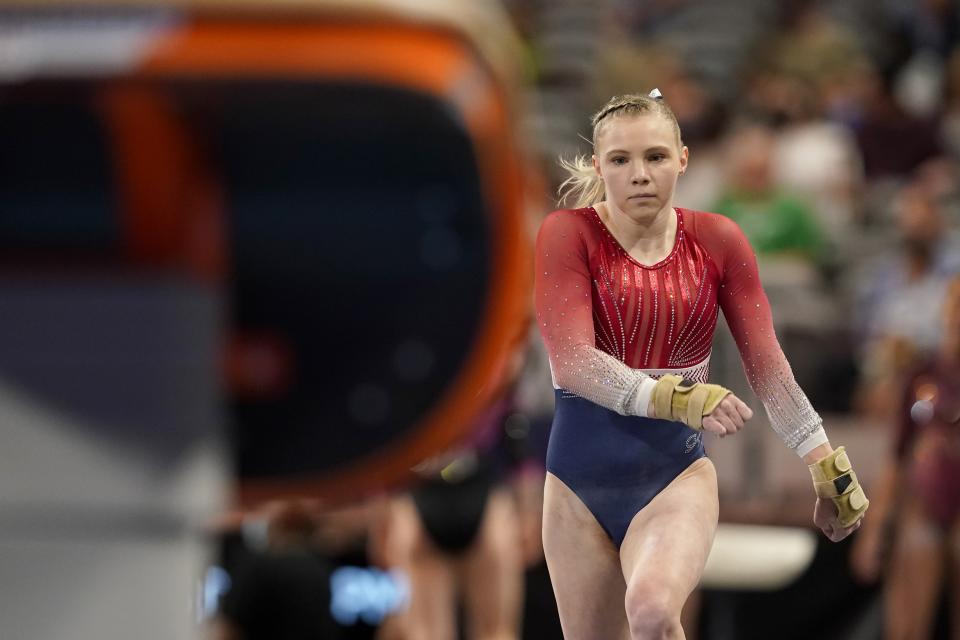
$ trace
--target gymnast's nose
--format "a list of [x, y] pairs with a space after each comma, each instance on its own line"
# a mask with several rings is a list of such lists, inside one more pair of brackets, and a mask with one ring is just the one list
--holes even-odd
[[634, 164], [634, 169], [632, 179], [632, 183], [636, 185], [641, 185], [649, 182], [649, 175], [647, 170], [646, 163], [638, 162]]

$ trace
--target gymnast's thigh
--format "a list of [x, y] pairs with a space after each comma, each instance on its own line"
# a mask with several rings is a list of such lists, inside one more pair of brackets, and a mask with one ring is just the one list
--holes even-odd
[[459, 576], [467, 618], [468, 637], [476, 639], [511, 638], [519, 634], [522, 613], [524, 568], [521, 554], [518, 512], [514, 498], [506, 487], [498, 487], [491, 490], [477, 537], [460, 562]]
[[621, 572], [618, 553], [613, 543], [584, 504], [568, 486], [552, 474], [548, 473], [545, 481], [543, 527], [544, 551], [558, 607], [561, 624], [566, 640], [576, 640], [588, 638], [630, 638], [624, 607], [625, 583]]
[[633, 518], [620, 549], [623, 574], [628, 587], [627, 609], [634, 598], [644, 603], [654, 598], [661, 607], [679, 617], [680, 611], [688, 596], [698, 583], [711, 548], [717, 525], [719, 508], [716, 472], [709, 458], [700, 458], [692, 463]]
[[379, 640], [416, 640], [422, 638], [453, 640], [456, 636], [456, 572], [452, 561], [435, 546], [423, 525], [410, 495], [401, 495], [391, 500], [386, 516], [384, 551], [384, 560], [390, 568], [403, 572], [409, 581], [410, 599], [406, 609], [387, 618], [378, 634]]
[[890, 562], [884, 583], [885, 623], [888, 638], [924, 638], [930, 635], [943, 581], [947, 559], [944, 531], [916, 498], [908, 495], [900, 502]]
[[949, 564], [950, 582], [948, 586], [948, 604], [951, 612], [951, 624], [953, 636], [953, 640], [960, 640], [960, 517], [955, 517], [951, 527], [947, 547], [950, 560]]

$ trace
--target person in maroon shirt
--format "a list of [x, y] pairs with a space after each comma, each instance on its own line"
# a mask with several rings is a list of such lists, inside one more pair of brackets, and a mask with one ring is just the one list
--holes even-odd
[[873, 582], [884, 572], [885, 630], [889, 639], [930, 638], [944, 580], [950, 581], [948, 606], [952, 613], [953, 638], [960, 638], [960, 276], [951, 281], [943, 308], [943, 337], [939, 351], [907, 376], [900, 404], [897, 431], [891, 456], [881, 477], [875, 516], [858, 538], [851, 558], [855, 575], [865, 582]]
[[721, 308], [737, 343], [748, 378], [780, 437], [810, 465], [818, 497], [814, 521], [832, 541], [840, 540], [857, 528], [868, 503], [842, 447], [832, 450], [818, 415], [796, 383], [777, 340], [752, 249], [737, 224], [720, 215], [673, 207], [673, 190], [689, 159], [674, 115], [657, 94], [615, 97], [593, 117], [593, 157], [565, 163], [571, 174], [566, 195], [578, 196], [574, 208], [555, 211], [544, 219], [537, 238], [535, 295], [538, 326], [548, 351], [557, 401], [547, 457], [543, 528], [544, 547], [565, 638], [683, 638], [680, 610], [702, 574], [718, 522], [717, 475], [703, 448], [702, 431], [722, 436], [736, 433], [753, 412], [726, 389], [707, 383], [713, 331]]

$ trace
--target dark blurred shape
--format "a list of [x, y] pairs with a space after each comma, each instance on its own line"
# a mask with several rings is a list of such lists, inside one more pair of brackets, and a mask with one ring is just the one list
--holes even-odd
[[513, 344], [523, 332], [528, 274], [522, 207], [521, 165], [513, 127], [513, 34], [497, 9], [445, 4], [413, 10], [384, 3], [323, 2], [245, 3], [197, 2], [169, 6], [139, 1], [79, 11], [57, 3], [1, 9], [3, 41], [9, 54], [0, 64], [3, 154], [0, 158], [0, 262], [30, 274], [92, 268], [176, 276], [226, 294], [222, 388], [231, 411], [237, 468], [253, 501], [291, 491], [357, 496], [404, 480], [411, 465], [460, 439], [498, 388]]
[[[29, 63], [27, 53], [47, 54], [41, 16], [0, 15], [0, 200], [0, 430], [5, 444], [0, 479], [3, 524], [0, 528], [0, 635], [5, 638], [68, 637], [79, 639], [132, 637], [164, 639], [185, 636], [196, 620], [186, 601], [204, 559], [206, 542], [198, 533], [198, 523], [223, 505], [226, 475], [218, 362], [223, 298], [216, 272], [220, 236], [210, 233], [204, 173], [173, 127], [163, 131], [152, 125], [166, 121], [163, 102], [143, 100], [139, 91], [105, 80], [98, 71], [46, 74]], [[72, 21], [61, 15], [58, 30], [66, 38]], [[83, 46], [74, 39], [67, 48], [83, 59]], [[19, 60], [21, 75], [10, 73]]]
[[[490, 285], [492, 240], [482, 190], [467, 133], [440, 102], [414, 92], [386, 87], [319, 83], [268, 81], [184, 88], [190, 120], [202, 122], [212, 143], [214, 162], [220, 168], [229, 218], [231, 294], [235, 326], [251, 330], [269, 330], [280, 336], [293, 360], [287, 388], [269, 399], [237, 393], [233, 404], [237, 421], [240, 471], [244, 476], [273, 476], [332, 469], [401, 438], [427, 411], [462, 366], [478, 331]], [[404, 363], [398, 371], [395, 352], [407, 343], [416, 342], [429, 363], [412, 376]]]
[[[0, 245], [7, 261], [12, 253], [45, 252], [59, 256], [80, 251], [116, 254], [120, 237], [117, 195], [107, 134], [102, 120], [85, 97], [81, 91], [68, 96], [65, 91], [36, 92], [27, 100], [10, 100], [9, 91], [4, 92], [6, 100], [0, 105], [0, 137], [6, 150], [0, 157], [0, 200], [3, 204], [0, 219]], [[69, 214], [64, 210], [69, 202]]]
[[[522, 160], [514, 129], [513, 35], [497, 8], [450, 2], [421, 7], [375, 1], [21, 3], [0, 1], [0, 325], [0, 427], [9, 453], [0, 472], [3, 524], [0, 539], [0, 636], [8, 637], [190, 638], [199, 617], [189, 606], [210, 547], [200, 528], [226, 505], [231, 462], [247, 502], [305, 492], [335, 502], [403, 483], [414, 464], [465, 436], [476, 414], [499, 392], [513, 347], [525, 329], [529, 274], [523, 207]], [[234, 583], [237, 616], [267, 625], [264, 637], [281, 637], [285, 622], [306, 621], [293, 635], [329, 636], [330, 565], [323, 550], [273, 541], [283, 547]], [[287, 518], [281, 524], [293, 537], [305, 535], [305, 522]], [[291, 585], [298, 595], [283, 598], [281, 588]]]
[[296, 502], [270, 504], [260, 517], [266, 533], [257, 548], [237, 547], [228, 562], [229, 586], [219, 603], [217, 617], [213, 623], [213, 640], [255, 640], [259, 639], [296, 640], [310, 638], [340, 638], [339, 629], [330, 611], [332, 566], [326, 555], [314, 542], [318, 517], [316, 508]]

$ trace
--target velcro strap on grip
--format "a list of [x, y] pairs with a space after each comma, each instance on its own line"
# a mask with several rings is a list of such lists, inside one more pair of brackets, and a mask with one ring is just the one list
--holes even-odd
[[666, 375], [659, 379], [653, 391], [654, 417], [681, 422], [696, 430], [701, 430], [703, 417], [710, 414], [731, 391], [718, 385], [697, 382], [674, 375]]
[[862, 488], [858, 484], [856, 488], [849, 492], [833, 499], [834, 504], [838, 507], [838, 519], [841, 526], [846, 528], [856, 523], [862, 516], [869, 505], [869, 501], [866, 497]]
[[682, 381], [682, 377], [675, 375], [665, 375], [658, 380], [653, 392], [654, 409], [656, 418], [665, 419], [673, 419], [672, 405], [672, 401], [674, 390], [678, 384]]
[[809, 466], [818, 497], [832, 500], [838, 509], [838, 519], [841, 526], [848, 527], [856, 523], [867, 509], [869, 502], [858, 480], [843, 446], [818, 461]]
[[815, 483], [827, 481], [831, 481], [841, 475], [851, 471], [852, 467], [850, 460], [845, 451], [845, 447], [840, 446], [832, 453], [810, 465], [810, 471]]
[[699, 385], [689, 391], [688, 396], [686, 416], [685, 424], [692, 425], [696, 425], [696, 428], [702, 428], [702, 419], [704, 415], [704, 409], [710, 394], [709, 389]]
[[834, 498], [849, 492], [859, 485], [858, 478], [853, 470], [832, 480], [827, 480], [814, 483], [816, 488], [817, 495], [822, 498]]

